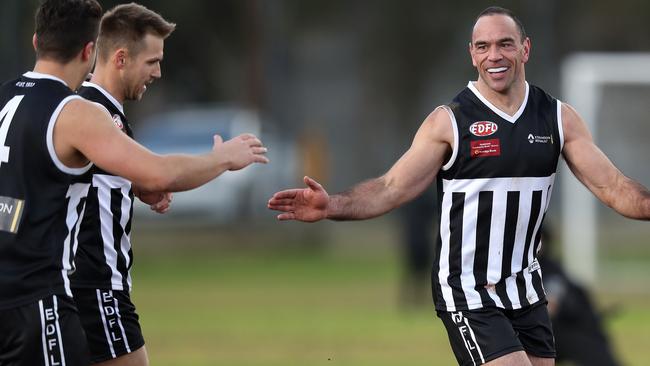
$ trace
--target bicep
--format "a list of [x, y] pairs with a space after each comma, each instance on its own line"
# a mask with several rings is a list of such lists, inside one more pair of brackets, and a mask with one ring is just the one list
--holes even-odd
[[607, 191], [612, 189], [622, 174], [607, 157], [596, 145], [584, 122], [576, 112], [570, 106], [564, 105], [562, 110], [564, 134], [565, 142], [563, 150], [563, 155], [567, 164], [578, 180], [580, 180], [585, 186], [601, 200], [606, 201], [606, 196]]
[[87, 103], [74, 106], [66, 115], [65, 134], [69, 144], [89, 160], [102, 169], [130, 180], [137, 183], [145, 180], [156, 173], [153, 171], [157, 165], [158, 156], [140, 145], [117, 128], [108, 114], [99, 107]]
[[411, 146], [406, 152], [391, 168], [384, 177], [388, 186], [395, 190], [401, 202], [407, 201], [417, 196], [428, 187], [438, 173], [444, 162], [451, 153], [451, 147], [453, 143], [453, 132], [449, 115], [445, 110], [438, 108], [423, 122], [414, 139]]

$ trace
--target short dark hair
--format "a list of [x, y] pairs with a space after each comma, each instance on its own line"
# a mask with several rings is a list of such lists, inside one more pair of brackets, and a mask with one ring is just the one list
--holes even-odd
[[46, 0], [39, 7], [35, 15], [36, 55], [37, 59], [47, 58], [66, 63], [73, 59], [89, 42], [95, 42], [98, 35], [100, 21], [102, 14], [102, 6], [95, 0]]
[[134, 54], [137, 54], [142, 46], [142, 41], [147, 34], [152, 34], [162, 38], [166, 38], [175, 30], [176, 24], [168, 22], [159, 14], [141, 5], [134, 3], [118, 5], [107, 12], [102, 18], [98, 42], [98, 55], [101, 61], [107, 60], [111, 51], [119, 47], [125, 47]]
[[474, 24], [476, 24], [481, 17], [495, 15], [504, 15], [510, 17], [515, 23], [519, 31], [521, 38], [522, 43], [526, 39], [527, 35], [522, 22], [521, 22], [511, 10], [504, 8], [496, 6], [491, 6], [482, 11], [477, 17]]

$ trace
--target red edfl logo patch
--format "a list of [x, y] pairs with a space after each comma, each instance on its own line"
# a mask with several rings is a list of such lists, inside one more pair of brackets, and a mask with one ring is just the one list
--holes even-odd
[[474, 135], [480, 137], [489, 136], [497, 132], [499, 126], [495, 123], [490, 121], [478, 121], [469, 126], [469, 131]]

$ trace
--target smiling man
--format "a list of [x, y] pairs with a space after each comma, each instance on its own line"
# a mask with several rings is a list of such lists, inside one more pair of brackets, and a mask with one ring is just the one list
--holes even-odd
[[[171, 193], [157, 192], [145, 192], [132, 185], [129, 180], [94, 166], [75, 181], [90, 186], [83, 216], [78, 233], [79, 247], [75, 261], [76, 270], [71, 276], [71, 286], [88, 341], [92, 364], [142, 366], [148, 365], [148, 358], [136, 309], [130, 298], [131, 282], [130, 270], [133, 260], [130, 237], [134, 195], [160, 213], [167, 212], [171, 199]], [[119, 129], [133, 139], [133, 134], [123, 109], [124, 101], [140, 101], [149, 84], [161, 77], [161, 63], [163, 59], [164, 40], [175, 30], [175, 24], [168, 22], [155, 12], [135, 3], [118, 5], [102, 16], [97, 46], [97, 61], [91, 81], [83, 83], [78, 94], [106, 109]]]
[[492, 6], [479, 14], [475, 23], [469, 48], [473, 66], [478, 70], [478, 80], [469, 82], [450, 104], [436, 108], [424, 121], [407, 152], [382, 176], [362, 183], [343, 193], [330, 196], [317, 181], [304, 177], [308, 188], [279, 191], [269, 201], [268, 208], [282, 212], [277, 219], [313, 222], [323, 219], [342, 220], [367, 219], [381, 215], [416, 197], [436, 178], [441, 216], [432, 276], [432, 290], [437, 313], [446, 327], [453, 351], [460, 365], [545, 366], [554, 364], [555, 348], [537, 256], [541, 245], [540, 228], [548, 206], [560, 156], [562, 155], [576, 177], [604, 203], [626, 217], [650, 220], [650, 191], [623, 175], [594, 144], [584, 122], [572, 108], [525, 81], [525, 65], [530, 57], [531, 43], [520, 21], [507, 9]]

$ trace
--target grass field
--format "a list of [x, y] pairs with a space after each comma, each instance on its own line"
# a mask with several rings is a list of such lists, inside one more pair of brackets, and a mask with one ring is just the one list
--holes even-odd
[[[212, 229], [179, 232], [171, 229], [143, 230], [134, 235], [136, 255], [133, 296], [141, 317], [152, 365], [226, 365], [230, 366], [285, 365], [455, 365], [444, 330], [431, 305], [406, 310], [399, 306], [400, 263], [389, 224], [371, 225], [354, 223], [322, 227], [325, 236], [297, 231], [288, 235], [295, 226], [284, 227], [284, 235], [272, 235], [265, 231], [252, 232]], [[619, 352], [628, 365], [647, 365], [646, 349], [650, 341], [650, 296], [644, 293], [624, 297], [614, 292], [598, 293], [602, 303], [621, 305], [622, 311], [608, 323]]]

